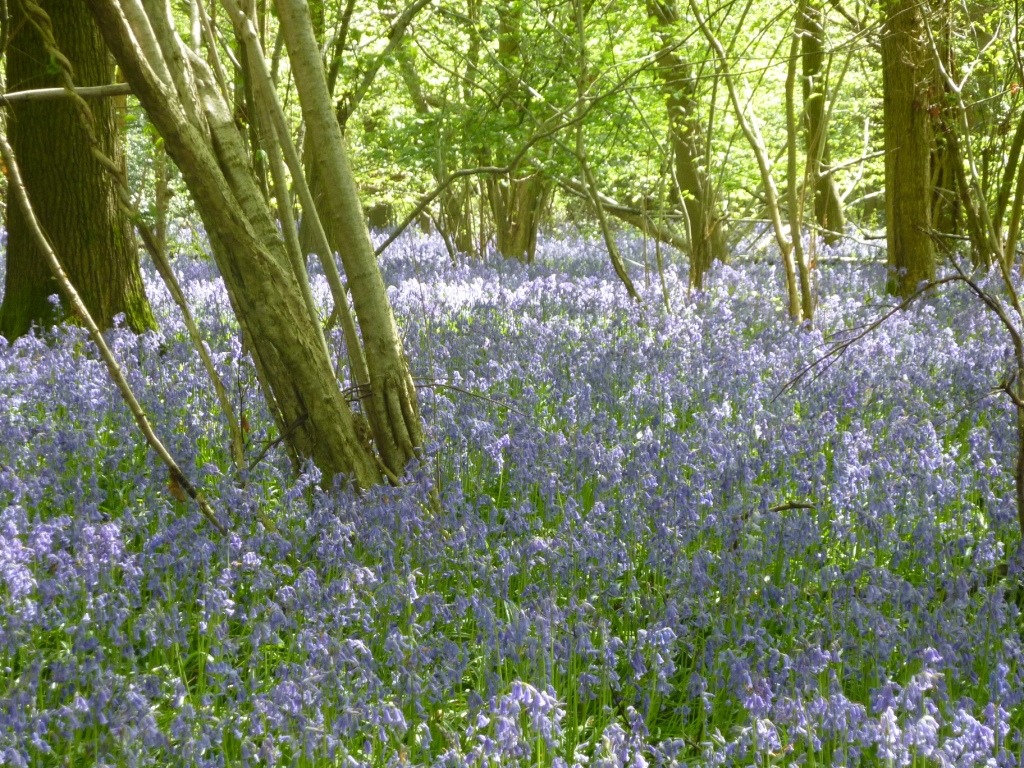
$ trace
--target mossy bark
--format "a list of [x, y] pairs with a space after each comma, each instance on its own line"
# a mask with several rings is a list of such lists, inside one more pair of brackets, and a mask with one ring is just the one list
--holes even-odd
[[[86, 0], [135, 93], [164, 140], [167, 153], [177, 164], [201, 215], [247, 347], [251, 349], [263, 391], [296, 459], [311, 458], [327, 479], [341, 473], [361, 488], [381, 481], [375, 456], [364, 446], [307, 307], [267, 203], [253, 173], [227, 103], [222, 99], [204, 62], [194, 57], [189, 69], [177, 54], [185, 48], [177, 36], [164, 32], [160, 40], [147, 41], [146, 53], [139, 42], [143, 19], [133, 28], [113, 0]], [[161, 62], [173, 62], [174, 72], [162, 78], [153, 67]], [[199, 98], [192, 95], [191, 75]]]
[[[131, 224], [119, 208], [112, 181], [91, 154], [88, 141], [75, 106], [68, 100], [14, 104], [8, 124], [9, 137], [39, 220], [71, 280], [100, 328], [111, 327], [115, 316], [124, 312], [128, 325], [137, 331], [156, 327], [139, 272], [137, 247]], [[27, 333], [33, 324], [51, 325], [68, 313], [54, 306], [47, 297], [61, 293], [18, 205], [6, 205], [8, 240], [4, 299], [0, 311], [0, 334], [11, 340]], [[96, 86], [114, 83], [114, 64], [83, 0], [42, 0], [41, 4], [51, 18], [58, 47], [72, 62], [77, 86]], [[26, 22], [19, 3], [11, 3], [11, 28], [14, 32], [7, 53], [7, 77], [10, 91], [61, 86], [36, 29]], [[116, 106], [112, 100], [90, 101], [101, 149], [117, 163], [123, 163], [123, 153], [118, 136]]]
[[920, 6], [913, 0], [886, 0], [883, 6], [882, 46], [887, 248], [891, 273], [887, 285], [888, 292], [905, 297], [912, 295], [921, 282], [935, 279], [935, 258], [931, 232], [931, 128], [928, 108], [934, 89], [932, 65]]
[[306, 0], [281, 0], [278, 4], [278, 14], [306, 126], [306, 139], [311, 159], [317, 165], [325, 191], [324, 214], [332, 223], [361, 335], [369, 374], [370, 390], [363, 402], [376, 446], [384, 465], [395, 476], [401, 477], [423, 444], [423, 433], [415, 387], [366, 224], [341, 129], [331, 102]]

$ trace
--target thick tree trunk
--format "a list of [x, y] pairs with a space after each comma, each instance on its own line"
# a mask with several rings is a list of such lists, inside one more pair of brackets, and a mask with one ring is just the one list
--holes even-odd
[[[664, 85], [669, 122], [669, 135], [673, 158], [673, 191], [687, 214], [687, 229], [689, 234], [690, 284], [697, 289], [702, 289], [704, 276], [715, 260], [728, 262], [728, 252], [723, 219], [717, 211], [717, 191], [706, 166], [707, 142], [697, 100], [697, 79], [692, 75], [691, 65], [674, 52], [675, 45], [669, 44], [657, 53], [658, 70]], [[669, 29], [678, 23], [678, 13], [674, 5], [651, 2], [648, 7], [649, 14], [657, 19], [661, 27]]]
[[230, 107], [216, 90], [207, 66], [193, 55], [190, 59], [201, 99], [190, 101], [190, 78], [174, 48], [184, 47], [177, 38], [146, 38], [140, 17], [131, 28], [115, 0], [88, 0], [89, 7], [133, 90], [165, 142], [166, 151], [180, 169], [206, 227], [220, 271], [247, 344], [252, 351], [264, 391], [296, 457], [312, 459], [327, 478], [342, 472], [361, 488], [379, 482], [380, 476], [373, 453], [361, 443], [351, 414], [305, 304], [269, 208], [250, 167], [241, 138], [233, 122]]
[[883, 4], [884, 21], [882, 35], [887, 247], [891, 274], [886, 287], [889, 292], [905, 297], [912, 295], [921, 282], [933, 279], [935, 274], [934, 246], [931, 237], [930, 116], [928, 112], [929, 92], [933, 86], [931, 54], [926, 41], [921, 8], [915, 0], [886, 0]]
[[492, 178], [487, 181], [492, 214], [494, 218], [497, 250], [506, 258], [514, 258], [530, 264], [534, 259], [541, 216], [550, 190], [550, 182], [538, 171], [527, 176], [514, 179]]
[[345, 142], [328, 94], [323, 66], [315, 40], [305, 0], [278, 0], [278, 13], [307, 129], [306, 139], [325, 186], [324, 212], [338, 238], [337, 244], [352, 295], [354, 308], [363, 340], [370, 381], [370, 391], [363, 401], [377, 448], [385, 464], [394, 475], [401, 476], [424, 442], [415, 388], [366, 225], [355, 181], [350, 169]]
[[[10, 138], [37, 216], [92, 317], [102, 329], [111, 326], [114, 316], [123, 312], [130, 327], [138, 331], [156, 326], [143, 289], [134, 234], [128, 218], [119, 210], [115, 188], [92, 154], [75, 105], [68, 99], [14, 105], [8, 122]], [[51, 324], [59, 319], [47, 297], [60, 292], [18, 205], [6, 205], [8, 238], [5, 292], [0, 314], [0, 334], [11, 340], [25, 334], [33, 323]], [[58, 46], [74, 67], [77, 86], [96, 86], [114, 83], [114, 68], [98, 30], [82, 0], [43, 0], [42, 5], [51, 17]], [[16, 30], [8, 48], [7, 75], [10, 91], [61, 86], [58, 75], [48, 71], [49, 57], [35, 28], [26, 22], [19, 3], [11, 3], [11, 29]], [[101, 99], [91, 103], [101, 149], [117, 163], [123, 163], [113, 100]]]
[[[515, 167], [506, 178], [490, 177], [485, 183], [490, 211], [494, 223], [496, 248], [502, 256], [528, 262], [533, 260], [543, 211], [551, 189], [551, 182], [540, 170]], [[517, 4], [499, 4], [497, 8], [498, 22], [497, 59], [501, 68], [499, 87], [503, 111], [511, 120], [519, 121], [522, 107], [529, 99], [521, 79], [514, 74], [522, 71], [524, 64], [522, 49], [523, 7]], [[489, 150], [480, 159], [480, 164], [508, 165], [508, 155], [499, 151], [493, 159]]]
[[825, 66], [825, 55], [824, 16], [818, 0], [810, 0], [805, 6], [802, 24], [802, 69], [807, 153], [810, 160], [810, 180], [813, 190], [816, 223], [824, 230], [824, 240], [829, 244], [834, 244], [845, 228], [845, 215], [841, 195], [833, 175], [827, 172], [830, 165], [830, 148], [828, 140], [827, 88]]

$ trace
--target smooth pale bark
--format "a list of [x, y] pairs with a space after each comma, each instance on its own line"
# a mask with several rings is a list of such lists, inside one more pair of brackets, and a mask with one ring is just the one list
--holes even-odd
[[[137, 331], [155, 326], [138, 267], [137, 247], [130, 221], [120, 209], [115, 185], [93, 157], [75, 105], [68, 98], [40, 101], [15, 99], [10, 107], [9, 136], [38, 218], [90, 313], [101, 328], [109, 328], [117, 314], [124, 312], [128, 325]], [[50, 324], [60, 319], [47, 297], [61, 293], [19, 205], [6, 205], [8, 240], [4, 299], [0, 311], [0, 334], [12, 340], [28, 332], [33, 323]], [[42, 6], [52, 18], [57, 45], [73, 65], [79, 86], [108, 88], [114, 81], [114, 69], [99, 32], [82, 0], [43, 1]], [[19, 3], [11, 4], [11, 25], [15, 32], [7, 52], [7, 78], [12, 91], [60, 85], [59, 76], [48, 68], [50, 59], [39, 33], [26, 19]], [[119, 167], [124, 163], [117, 131], [115, 106], [111, 98], [92, 101], [95, 133], [100, 147]]]
[[[168, 66], [157, 50], [156, 71], [136, 44], [137, 36], [114, 0], [87, 0], [108, 44], [147, 114], [164, 139], [166, 151], [180, 169], [204, 223], [230, 299], [281, 429], [287, 432], [289, 446], [299, 458], [311, 458], [328, 478], [342, 472], [362, 488], [379, 482], [380, 476], [373, 454], [361, 444], [351, 415], [312, 321], [268, 207], [249, 166], [241, 139], [232, 121], [230, 111], [214, 84], [206, 64], [192, 55], [191, 64], [202, 99], [188, 113], [181, 102], [192, 89], [181, 95], [155, 74]], [[171, 82], [185, 82], [179, 73]]]
[[352, 295], [355, 314], [363, 340], [370, 381], [370, 389], [363, 400], [378, 451], [389, 471], [400, 477], [423, 444], [423, 436], [415, 388], [369, 235], [348, 159], [346, 146], [330, 100], [324, 70], [310, 20], [308, 7], [304, 0], [278, 0], [278, 15], [306, 125], [306, 138], [325, 187], [324, 212], [338, 238], [339, 253]]
[[823, 231], [825, 243], [834, 244], [845, 229], [845, 215], [842, 199], [833, 174], [828, 172], [831, 159], [828, 138], [828, 85], [826, 81], [824, 15], [819, 0], [808, 0], [804, 9], [801, 32], [802, 70], [806, 145], [810, 166], [809, 182], [812, 187], [816, 222]]
[[[707, 144], [704, 125], [700, 118], [697, 96], [697, 78], [693, 77], [691, 64], [676, 53], [674, 44], [663, 38], [665, 45], [655, 56], [663, 84], [669, 121], [669, 137], [672, 151], [674, 188], [687, 215], [687, 228], [689, 235], [688, 253], [690, 262], [689, 279], [693, 288], [702, 289], [704, 277], [714, 260], [729, 261], [723, 218], [718, 212], [717, 191], [706, 166]], [[647, 12], [657, 20], [661, 28], [668, 30], [677, 26], [679, 20], [676, 5], [650, 1]]]
[[[801, 26], [806, 0], [800, 0], [796, 8], [785, 89], [786, 94], [787, 156], [787, 200], [793, 258], [797, 266], [800, 284], [801, 306], [803, 320], [812, 320], [815, 306], [809, 261], [803, 247], [803, 210], [802, 189], [806, 174], [803, 179], [799, 178], [797, 155], [798, 134], [796, 111], [796, 82], [797, 56], [800, 42]], [[805, 169], [809, 165], [804, 163]]]
[[933, 72], [920, 8], [916, 0], [884, 0], [882, 42], [887, 248], [891, 274], [887, 283], [887, 291], [905, 297], [911, 296], [922, 282], [932, 280], [935, 275], [935, 254], [931, 236], [930, 161], [931, 134], [927, 90], [935, 84], [930, 76]]
[[[291, 139], [290, 129], [282, 107], [279, 101], [259, 42], [257, 30], [233, 0], [224, 0], [224, 4], [236, 28], [236, 34], [243, 43], [242, 50], [247, 52], [246, 60], [250, 66], [250, 78], [255, 84], [262, 110], [268, 117], [267, 145], [269, 150], [280, 148], [292, 174], [292, 179], [314, 238], [314, 250], [320, 258], [335, 306], [335, 310], [340, 318], [352, 366], [353, 379], [362, 388], [369, 384], [369, 376], [357, 330], [349, 309], [347, 296], [326, 233], [323, 228], [311, 191], [306, 181], [298, 151]], [[285, 230], [285, 244], [290, 253], [295, 273], [302, 284], [307, 278], [301, 252], [297, 264], [289, 234]], [[285, 194], [278, 200], [287, 200], [291, 197]]]

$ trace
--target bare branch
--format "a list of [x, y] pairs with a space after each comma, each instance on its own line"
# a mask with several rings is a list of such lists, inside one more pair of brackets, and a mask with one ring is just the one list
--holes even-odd
[[102, 98], [132, 94], [131, 86], [125, 82], [102, 86], [76, 87], [70, 91], [66, 88], [48, 88], [9, 92], [5, 94], [0, 94], [0, 104], [8, 105], [18, 103], [51, 101], [71, 98], [75, 96], [82, 98]]

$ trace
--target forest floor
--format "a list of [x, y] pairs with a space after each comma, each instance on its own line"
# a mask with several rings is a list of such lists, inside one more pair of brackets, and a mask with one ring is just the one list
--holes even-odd
[[[430, 446], [403, 486], [354, 495], [344, 488], [325, 490], [312, 468], [297, 477], [280, 447], [240, 478], [231, 467], [226, 431], [216, 398], [172, 302], [150, 273], [146, 281], [161, 330], [138, 337], [120, 328], [107, 335], [158, 432], [232, 528], [224, 537], [168, 492], [165, 472], [144, 445], [85, 333], [74, 326], [0, 345], [0, 765], [668, 766], [673, 765], [1021, 765], [1024, 722], [1024, 657], [1019, 585], [1024, 568], [1011, 488], [1015, 447], [1009, 402], [989, 394], [1006, 368], [1007, 340], [994, 318], [956, 288], [894, 317], [833, 364], [779, 395], [799, 369], [883, 311], [882, 268], [824, 259], [815, 329], [785, 319], [779, 268], [768, 260], [715, 269], [706, 293], [690, 294], [680, 268], [667, 267], [668, 313], [658, 274], [637, 267], [655, 256], [638, 242], [623, 243], [645, 303], [629, 301], [599, 244], [570, 238], [542, 241], [536, 264], [451, 262], [438, 239], [407, 235], [388, 250], [382, 265], [420, 390]], [[250, 460], [275, 436], [217, 272], [207, 260], [181, 256], [175, 266], [234, 401], [247, 416]], [[315, 275], [314, 292], [326, 303], [327, 284]], [[426, 503], [429, 485], [440, 494], [440, 510]], [[276, 534], [262, 528], [257, 513], [275, 520]]]

